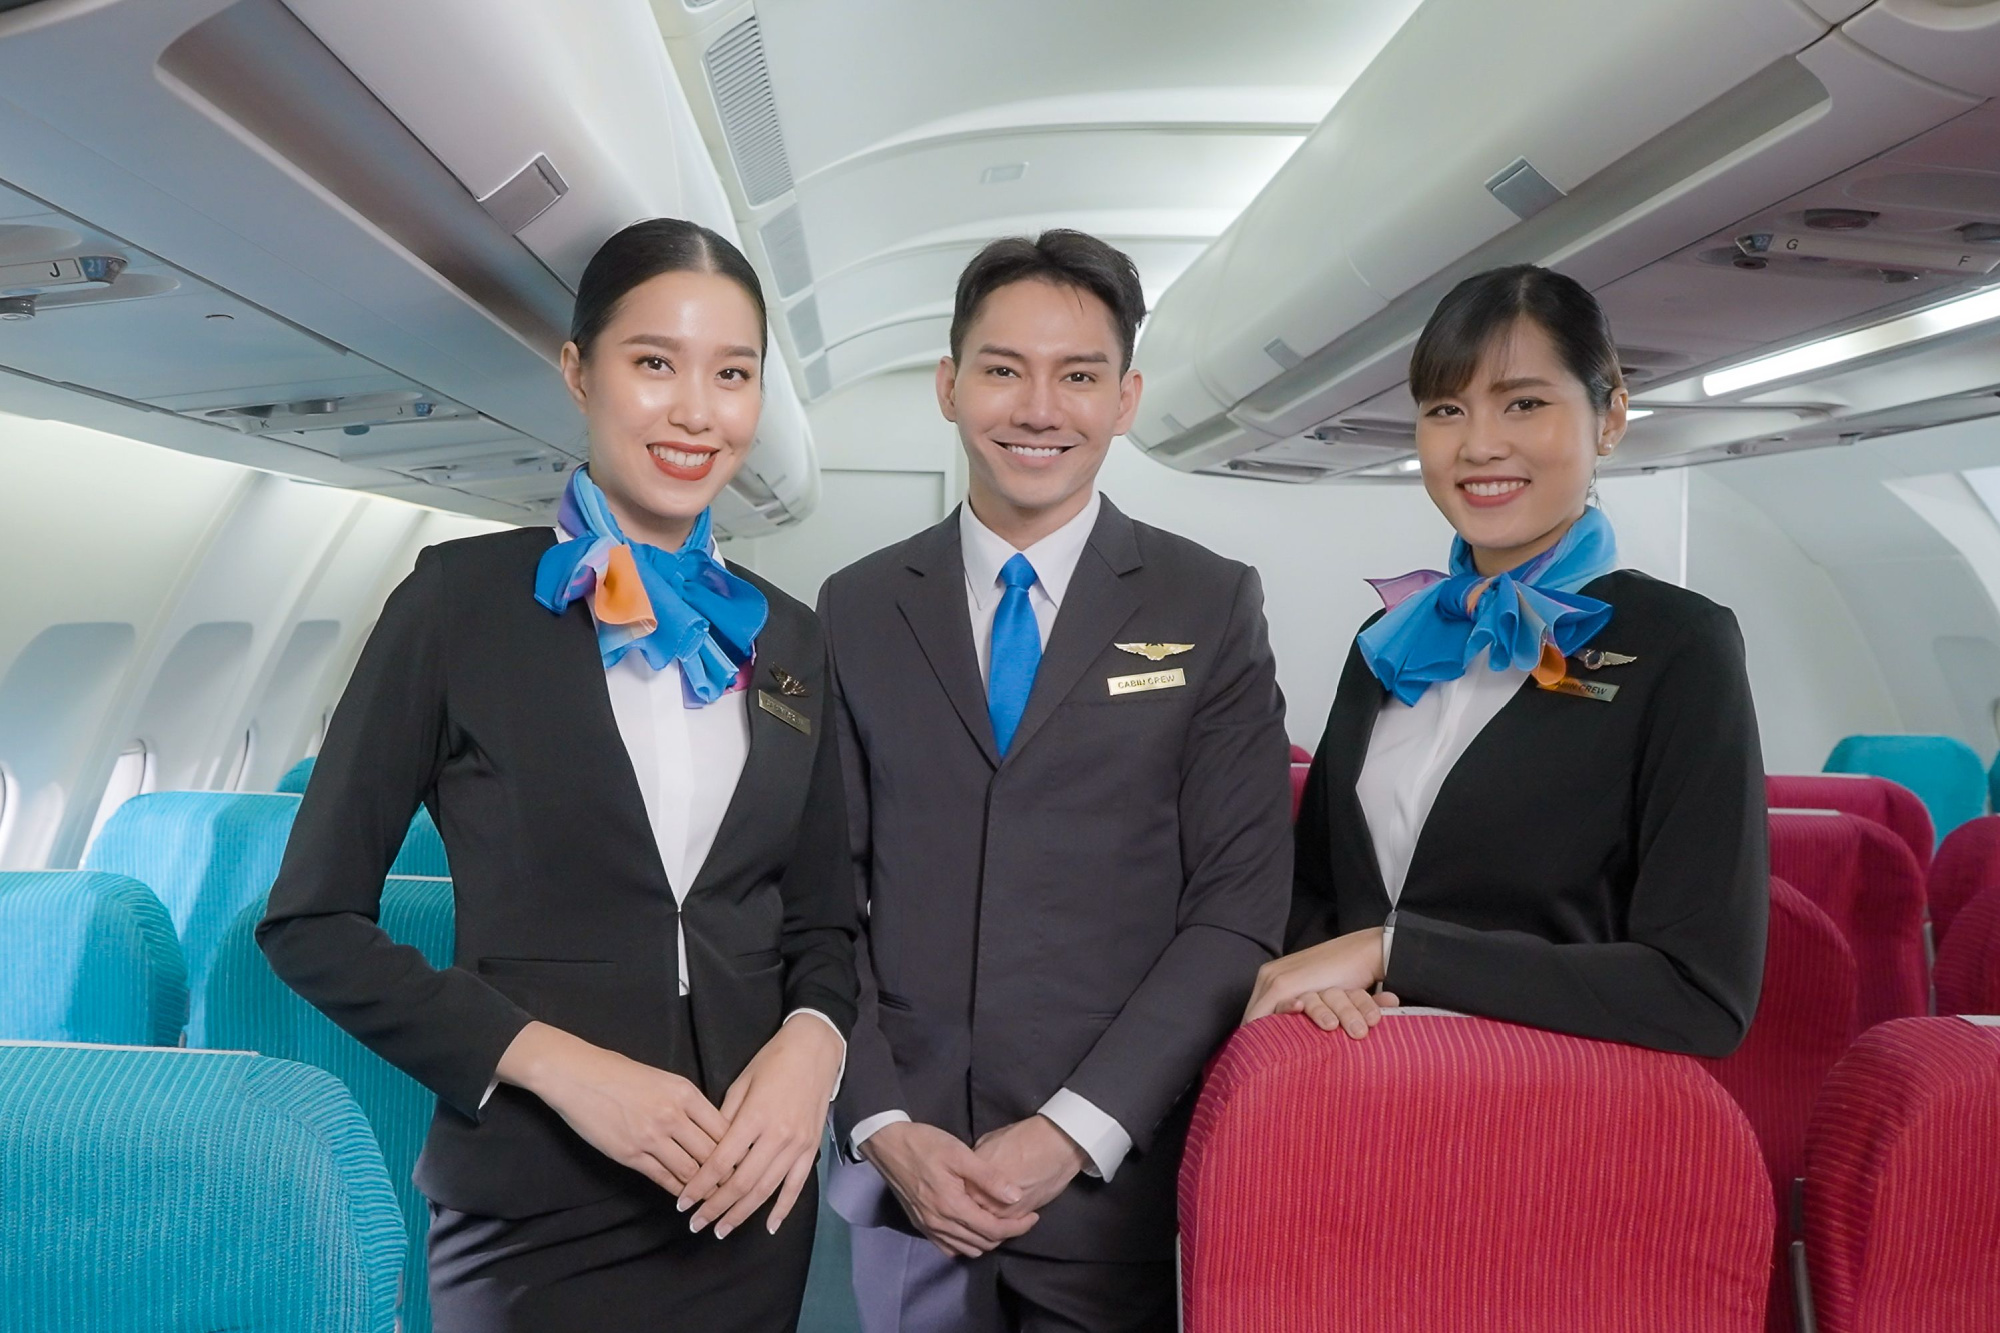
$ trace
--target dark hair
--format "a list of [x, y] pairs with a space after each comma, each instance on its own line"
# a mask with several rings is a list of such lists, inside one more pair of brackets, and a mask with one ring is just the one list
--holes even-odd
[[759, 277], [739, 248], [717, 232], [685, 219], [655, 218], [630, 224], [606, 240], [590, 259], [579, 281], [569, 337], [587, 357], [592, 344], [613, 316], [620, 301], [634, 288], [661, 274], [681, 271], [716, 273], [737, 283], [749, 296], [759, 315], [761, 351], [768, 352], [768, 312]]
[[1463, 280], [1442, 299], [1423, 329], [1410, 359], [1409, 386], [1419, 404], [1462, 392], [1471, 381], [1483, 352], [1521, 319], [1531, 320], [1548, 334], [1563, 364], [1583, 385], [1593, 409], [1603, 414], [1623, 380], [1618, 353], [1604, 314], [1592, 294], [1571, 277], [1537, 266], [1524, 264], [1490, 270]]
[[1008, 237], [991, 242], [970, 261], [959, 277], [949, 338], [952, 359], [960, 359], [964, 335], [985, 300], [1001, 287], [1028, 280], [1038, 280], [1093, 293], [1109, 310], [1121, 345], [1121, 374], [1130, 368], [1138, 325], [1146, 313], [1143, 292], [1136, 267], [1128, 255], [1096, 237], [1071, 229], [1050, 229], [1031, 240], [1025, 237]]

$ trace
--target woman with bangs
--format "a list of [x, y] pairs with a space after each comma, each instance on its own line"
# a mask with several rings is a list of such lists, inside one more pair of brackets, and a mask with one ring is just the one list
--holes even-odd
[[1263, 967], [1245, 1020], [1291, 1011], [1360, 1039], [1398, 1003], [1428, 1005], [1577, 1035], [1711, 1057], [1727, 1055], [1745, 1036], [1761, 986], [1769, 876], [1762, 766], [1740, 632], [1730, 611], [1688, 590], [1618, 567], [1615, 533], [1595, 500], [1595, 471], [1625, 432], [1629, 402], [1610, 329], [1594, 298], [1572, 278], [1525, 264], [1469, 277], [1445, 297], [1423, 330], [1410, 362], [1418, 455], [1427, 494], [1456, 531], [1447, 568], [1373, 582], [1385, 605], [1358, 634], [1307, 781], [1296, 831], [1296, 871], [1287, 955]]

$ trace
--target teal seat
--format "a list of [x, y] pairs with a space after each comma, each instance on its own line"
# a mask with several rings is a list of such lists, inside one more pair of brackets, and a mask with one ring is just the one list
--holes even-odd
[[[429, 1212], [411, 1177], [435, 1107], [435, 1095], [359, 1043], [288, 988], [272, 972], [255, 942], [253, 931], [265, 912], [262, 899], [245, 908], [220, 943], [209, 975], [206, 1044], [218, 1048], [243, 1049], [308, 1064], [333, 1074], [348, 1088], [372, 1128], [402, 1212], [407, 1241], [403, 1258], [404, 1333], [426, 1333], [430, 1326], [426, 1256]], [[379, 922], [395, 941], [416, 948], [433, 967], [451, 966], [454, 940], [453, 896], [449, 881], [392, 877], [385, 883]]]
[[392, 1189], [365, 1120], [337, 1079], [304, 1065], [243, 1054], [99, 1047], [0, 1044], [0, 1324], [12, 1333], [192, 1333], [224, 1329], [254, 1333], [394, 1333], [403, 1236]]
[[1870, 774], [1892, 780], [1916, 793], [1930, 812], [1936, 841], [1960, 825], [1985, 813], [1987, 776], [1984, 764], [1970, 746], [1954, 738], [1942, 736], [1870, 735], [1847, 737], [1837, 743], [1824, 766], [1825, 772]]
[[861, 1333], [860, 1317], [852, 1283], [851, 1241], [848, 1223], [836, 1213], [826, 1200], [827, 1167], [835, 1150], [830, 1132], [823, 1140], [818, 1166], [819, 1199], [816, 1232], [797, 1333]]
[[159, 792], [127, 799], [106, 823], [86, 855], [85, 868], [130, 876], [149, 886], [165, 906], [182, 946], [191, 1000], [188, 1027], [190, 1045], [204, 1046], [204, 982], [220, 939], [246, 905], [266, 895], [277, 873], [300, 798], [289, 795], [200, 792]]
[[[413, 818], [404, 844], [390, 870], [391, 875], [406, 876], [449, 877], [449, 869], [441, 836], [428, 810], [420, 807]], [[280, 793], [304, 794], [315, 762], [314, 758], [308, 757], [295, 764], [280, 780], [277, 789]]]
[[178, 1045], [188, 1017], [187, 969], [171, 921], [161, 902], [144, 884], [125, 876], [91, 871], [0, 872], [0, 1039], [162, 1046]]

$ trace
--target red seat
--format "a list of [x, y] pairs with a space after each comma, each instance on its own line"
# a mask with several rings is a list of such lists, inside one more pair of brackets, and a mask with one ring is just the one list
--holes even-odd
[[1296, 744], [1291, 744], [1289, 750], [1291, 762], [1296, 765], [1309, 765], [1313, 757], [1310, 751]]
[[1806, 1251], [1819, 1333], [1989, 1333], [2000, 1320], [2000, 1131], [2000, 1030], [1953, 1018], [1919, 1018], [1885, 1023], [1865, 1033], [1829, 1076], [1813, 1115], [1807, 1143], [1805, 1206]]
[[1950, 937], [1939, 952], [1934, 976], [1939, 1014], [2000, 1014], [2000, 883], [1984, 890], [1960, 911]]
[[1807, 1126], [1820, 1084], [1858, 1035], [1856, 966], [1852, 952], [1831, 918], [1783, 880], [1773, 878], [1764, 981], [1757, 1011], [1743, 1043], [1729, 1058], [1704, 1062], [1745, 1111], [1759, 1142], [1771, 1178], [1778, 1219], [1767, 1323], [1768, 1333], [1794, 1333], [1793, 1295], [1788, 1252], [1792, 1241], [1791, 1200], [1794, 1180], [1803, 1175]]
[[2000, 884], [2000, 816], [1981, 816], [1955, 828], [1940, 846], [1929, 872], [1928, 897], [1935, 941], [1940, 949], [1958, 912], [1978, 893]]
[[1393, 1015], [1359, 1043], [1291, 1015], [1264, 1019], [1239, 1031], [1213, 1063], [1194, 1115], [1180, 1179], [1183, 1300], [1188, 1333], [1350, 1333], [1575, 1329], [1747, 1333], [1762, 1327], [1773, 1220], [1771, 1196], [1750, 1126], [1722, 1088], [1691, 1058], [1467, 1017]]
[[1859, 978], [1859, 1018], [1863, 1029], [1890, 1018], [1921, 1016], [1928, 1012], [1928, 985], [1923, 934], [1926, 885], [1911, 853], [1900, 839], [1875, 822], [1839, 812], [1777, 811], [1770, 814], [1770, 869], [1818, 905], [1838, 925], [1853, 951]]
[[1292, 813], [1294, 820], [1296, 820], [1302, 801], [1310, 764], [1295, 763], [1290, 766]]
[[1825, 773], [1804, 775], [1766, 775], [1767, 803], [1771, 809], [1833, 809], [1868, 819], [1894, 832], [1910, 848], [1921, 870], [1929, 870], [1936, 844], [1930, 813], [1919, 796], [1909, 789], [1886, 778], [1862, 774]]

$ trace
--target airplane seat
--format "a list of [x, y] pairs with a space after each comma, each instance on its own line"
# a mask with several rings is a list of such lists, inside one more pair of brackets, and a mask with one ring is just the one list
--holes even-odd
[[1833, 809], [1868, 819], [1893, 831], [1908, 845], [1922, 870], [1928, 873], [1937, 847], [1929, 811], [1916, 793], [1894, 781], [1870, 774], [1829, 773], [1794, 775], [1766, 775], [1767, 804], [1773, 809]]
[[125, 876], [89, 871], [0, 872], [0, 1039], [158, 1046], [178, 1045], [188, 1014], [186, 963], [166, 909], [146, 885]]
[[1764, 978], [1756, 1015], [1742, 1045], [1728, 1058], [1703, 1062], [1746, 1113], [1770, 1173], [1777, 1218], [1776, 1243], [1767, 1311], [1767, 1333], [1794, 1333], [1793, 1288], [1789, 1255], [1795, 1237], [1792, 1202], [1795, 1181], [1803, 1175], [1807, 1126], [1820, 1084], [1859, 1034], [1857, 972], [1853, 953], [1833, 920], [1781, 878], [1771, 880], [1771, 906]]
[[[391, 876], [449, 877], [450, 873], [442, 838], [427, 808], [419, 807], [412, 819], [406, 839], [389, 871]], [[316, 761], [310, 756], [299, 761], [280, 780], [277, 791], [303, 795]]]
[[[426, 1333], [430, 1326], [426, 1253], [429, 1212], [411, 1177], [437, 1102], [433, 1094], [339, 1028], [276, 977], [256, 944], [254, 932], [266, 909], [262, 897], [243, 909], [219, 945], [209, 976], [205, 1045], [220, 1049], [252, 1050], [326, 1070], [345, 1084], [372, 1128], [402, 1212], [407, 1242], [403, 1259], [403, 1333]], [[391, 877], [385, 884], [378, 923], [396, 942], [416, 948], [433, 967], [452, 965], [455, 935], [452, 885], [443, 880]]]
[[1939, 952], [1935, 974], [1938, 1013], [1950, 1015], [2000, 1015], [2000, 883], [1985, 888], [1959, 912], [1953, 932]]
[[1313, 757], [1312, 753], [1303, 747], [1292, 743], [1289, 747], [1290, 762], [1295, 765], [1309, 765]]
[[1987, 769], [1971, 747], [1951, 736], [1861, 735], [1847, 737], [1837, 743], [1822, 768], [1827, 773], [1867, 773], [1899, 783], [1916, 793], [1928, 810], [1936, 836], [1941, 838], [1966, 821], [1987, 812]]
[[1291, 812], [1295, 822], [1301, 806], [1309, 771], [1309, 765], [1295, 762], [1290, 766]]
[[1906, 844], [1875, 822], [1837, 811], [1776, 811], [1769, 815], [1771, 873], [1799, 890], [1835, 922], [1852, 948], [1859, 976], [1859, 1019], [1863, 1030], [1889, 1018], [1923, 1016], [1930, 1009], [1923, 928], [1926, 900], [1925, 882]]
[[1897, 1333], [1991, 1329], [2000, 1294], [2000, 1133], [2000, 1029], [1957, 1018], [1915, 1018], [1888, 1022], [1865, 1032], [1830, 1075], [1819, 1097], [1808, 1133], [1804, 1203], [1805, 1250], [1818, 1333]]
[[1684, 1333], [1746, 1333], [1763, 1327], [1774, 1220], [1770, 1187], [1751, 1126], [1723, 1088], [1692, 1058], [1469, 1017], [1407, 1013], [1387, 1017], [1363, 1042], [1322, 1032], [1301, 1015], [1270, 1016], [1238, 1031], [1212, 1065], [1195, 1110], [1179, 1182], [1184, 1324], [1189, 1333], [1257, 1333], [1278, 1327], [1322, 1333], [1429, 1333], [1478, 1327], [1543, 1328], [1671, 1327]]
[[1941, 843], [1928, 880], [1929, 908], [1935, 939], [1940, 949], [1959, 911], [1978, 894], [2000, 883], [2000, 816], [1981, 816], [1958, 827]]
[[300, 1064], [242, 1053], [0, 1043], [0, 1288], [11, 1333], [226, 1329], [282, 1333], [392, 1333], [396, 1326], [401, 1224], [390, 1183], [366, 1122], [336, 1078]]
[[204, 993], [209, 966], [221, 939], [244, 906], [267, 893], [277, 873], [300, 798], [291, 795], [177, 791], [142, 794], [124, 802], [107, 822], [87, 853], [84, 868], [126, 875], [149, 886], [167, 908], [183, 951], [191, 1000], [188, 1027], [190, 1045], [209, 1045], [204, 1036]]

